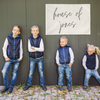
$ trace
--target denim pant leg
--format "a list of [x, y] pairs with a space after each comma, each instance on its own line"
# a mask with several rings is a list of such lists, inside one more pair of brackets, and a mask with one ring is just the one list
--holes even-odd
[[90, 69], [86, 69], [85, 72], [85, 76], [84, 85], [87, 86], [88, 86], [88, 83], [90, 78], [92, 74], [92, 73]]
[[17, 77], [17, 73], [19, 68], [20, 61], [17, 60], [12, 63], [14, 63], [13, 68], [12, 77], [10, 87], [14, 87]]
[[65, 71], [67, 80], [67, 85], [72, 85], [72, 74], [71, 67], [69, 67], [68, 63], [65, 67]]
[[31, 85], [33, 76], [34, 70], [35, 70], [36, 60], [32, 58], [30, 58], [30, 67], [29, 74], [28, 78], [27, 85]]
[[7, 87], [9, 86], [8, 76], [8, 72], [11, 65], [11, 62], [10, 61], [6, 61], [5, 63], [2, 71], [3, 79], [4, 86], [8, 86]]
[[59, 65], [58, 68], [58, 75], [59, 73], [58, 83], [59, 87], [61, 85], [63, 85], [63, 81], [64, 71], [64, 66], [63, 65]]
[[92, 73], [92, 74], [98, 81], [100, 84], [100, 78], [99, 74], [97, 70], [93, 70]]
[[38, 67], [40, 78], [40, 82], [41, 86], [45, 84], [44, 73], [44, 72], [43, 59], [44, 58], [42, 58], [38, 59], [38, 60], [37, 64], [38, 62]]

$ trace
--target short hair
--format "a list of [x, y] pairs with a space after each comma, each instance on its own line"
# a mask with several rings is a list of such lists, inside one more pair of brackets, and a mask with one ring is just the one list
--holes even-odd
[[38, 28], [39, 31], [39, 27], [37, 25], [33, 25], [31, 28], [31, 30], [34, 28]]
[[59, 39], [65, 39], [68, 43], [68, 38], [65, 36], [63, 36]]
[[18, 27], [19, 28], [19, 32], [21, 32], [21, 30], [20, 26], [16, 25], [14, 26], [13, 25], [13, 29], [15, 27]]

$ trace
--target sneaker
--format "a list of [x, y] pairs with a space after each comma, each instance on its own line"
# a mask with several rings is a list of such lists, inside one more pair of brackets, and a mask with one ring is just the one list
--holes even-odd
[[7, 92], [8, 93], [12, 93], [13, 89], [13, 87], [10, 87]]
[[26, 90], [30, 88], [30, 85], [25, 85], [27, 86], [23, 89]]
[[47, 89], [45, 85], [43, 85], [41, 86], [44, 91], [48, 90]]
[[87, 86], [84, 86], [83, 89], [86, 90], [87, 88]]
[[5, 86], [0, 92], [3, 93], [5, 92], [10, 88]]
[[70, 85], [68, 85], [68, 91], [72, 91], [72, 86]]
[[60, 91], [64, 90], [63, 86], [61, 85], [60, 84], [59, 89]]

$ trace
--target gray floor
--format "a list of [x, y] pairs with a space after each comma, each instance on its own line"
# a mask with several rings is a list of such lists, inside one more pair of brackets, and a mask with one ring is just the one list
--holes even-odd
[[[19, 86], [15, 86], [13, 91], [14, 92], [10, 94], [6, 94], [8, 93], [6, 92], [2, 94], [0, 92], [0, 100], [100, 100], [100, 86], [89, 86], [87, 90], [85, 91], [83, 90], [83, 86], [73, 86], [73, 88], [72, 92], [68, 92], [67, 87], [68, 86], [64, 86], [65, 91], [59, 91], [59, 90], [57, 85], [51, 86], [45, 86], [47, 87], [47, 91], [43, 91], [41, 87], [39, 86], [34, 85], [26, 91], [23, 91], [23, 89], [25, 85], [17, 85]], [[0, 86], [0, 91], [3, 87], [4, 86]]]

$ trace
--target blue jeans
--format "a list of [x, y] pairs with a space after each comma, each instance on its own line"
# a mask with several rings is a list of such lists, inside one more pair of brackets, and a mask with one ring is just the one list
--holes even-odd
[[85, 71], [85, 78], [84, 85], [87, 86], [88, 86], [88, 83], [91, 76], [93, 75], [98, 81], [100, 84], [100, 78], [99, 74], [97, 70], [93, 70], [87, 69]]
[[28, 78], [27, 85], [31, 85], [32, 83], [33, 74], [35, 69], [36, 64], [38, 64], [38, 69], [40, 77], [40, 82], [41, 86], [45, 84], [44, 76], [43, 65], [43, 58], [37, 58], [39, 59], [31, 58], [30, 59], [30, 67], [29, 74]]
[[[2, 72], [3, 78], [4, 86], [9, 87], [14, 87], [17, 76], [17, 72], [19, 68], [20, 61], [16, 60], [14, 60], [10, 59], [10, 60], [5, 62]], [[12, 63], [13, 65], [13, 70], [12, 75], [11, 84], [9, 84], [8, 77], [8, 72], [11, 65]]]
[[72, 75], [71, 66], [70, 68], [68, 64], [62, 64], [58, 66], [58, 75], [59, 73], [58, 83], [59, 87], [61, 85], [63, 85], [63, 80], [64, 72], [65, 70], [67, 81], [67, 85], [72, 85]]

